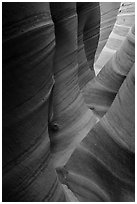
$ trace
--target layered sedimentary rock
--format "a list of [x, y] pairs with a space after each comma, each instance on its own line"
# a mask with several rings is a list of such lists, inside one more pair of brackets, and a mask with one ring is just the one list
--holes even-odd
[[86, 87], [84, 88], [83, 93], [85, 100], [89, 107], [90, 108], [94, 110], [94, 112], [100, 116], [102, 116], [105, 114], [112, 103], [121, 85], [131, 68], [135, 62], [135, 27], [133, 26], [131, 30], [129, 32], [126, 38], [122, 44], [120, 48], [113, 56], [105, 65], [99, 73], [92, 81], [88, 83]]
[[78, 25], [78, 77], [80, 89], [81, 89], [90, 81], [94, 78], [95, 74], [94, 68], [93, 67], [94, 61], [94, 57], [98, 43], [99, 38], [100, 18], [100, 7], [98, 2], [86, 3], [77, 2], [76, 7], [77, 5]]
[[116, 21], [117, 16], [120, 5], [120, 2], [100, 2], [101, 19], [100, 28], [100, 36], [97, 49], [96, 52], [95, 59], [95, 63], [96, 61], [100, 55], [100, 54], [102, 50], [106, 44], [107, 41], [110, 34], [113, 29], [114, 25]]
[[134, 201], [135, 175], [134, 177], [135, 169], [134, 140], [134, 131], [135, 115], [134, 111], [135, 105], [135, 75], [134, 64], [128, 75], [124, 81], [111, 107], [107, 113], [93, 128], [79, 145], [76, 149], [67, 163], [64, 168], [58, 170], [62, 182], [68, 186], [79, 200], [85, 202], [114, 202], [125, 202]]
[[[134, 94], [135, 90], [134, 63], [135, 31], [133, 26], [121, 47], [113, 57], [104, 67], [98, 76], [93, 79], [94, 75], [93, 65], [94, 61], [94, 56], [99, 37], [99, 27], [100, 17], [99, 4], [94, 2], [88, 3], [82, 3], [67, 2], [63, 3], [4, 3], [3, 6], [3, 188], [3, 201], [10, 202], [78, 201], [134, 201], [134, 120]], [[124, 26], [119, 35], [124, 35], [127, 31]], [[97, 119], [95, 114], [103, 117], [96, 125]], [[116, 33], [118, 26], [114, 27]], [[132, 6], [128, 9], [131, 13]], [[89, 109], [85, 102], [87, 102]]]
[[78, 53], [78, 48], [77, 35], [78, 37], [77, 29], [78, 21], [76, 11], [76, 3], [68, 3], [51, 3], [51, 12], [53, 20], [55, 25], [56, 45], [56, 50], [54, 60], [54, 69], [55, 85], [53, 91], [53, 114], [50, 120], [50, 129], [51, 149], [53, 156], [54, 165], [57, 167], [65, 164], [74, 149], [79, 142], [84, 138], [95, 123], [96, 119], [91, 110], [89, 110], [84, 102], [84, 98], [80, 92], [78, 81], [78, 61], [77, 57]]
[[[134, 25], [135, 21], [135, 3], [133, 2], [127, 3], [129, 2], [124, 2], [126, 3], [121, 3], [120, 8], [118, 13], [116, 22], [112, 31], [110, 35], [106, 37], [108, 38], [107, 42], [98, 59], [95, 63], [94, 68], [95, 66], [96, 74], [97, 74], [107, 62], [114, 54], [120, 47], [124, 40], [125, 40], [126, 36], [133, 25]], [[97, 51], [97, 53], [100, 46], [100, 42]], [[114, 3], [115, 5], [117, 4], [115, 3]]]
[[50, 143], [48, 131], [49, 98], [54, 82], [52, 70], [55, 44], [54, 26], [51, 17], [48, 3], [3, 3], [3, 141], [3, 150], [2, 154], [3, 158], [3, 201], [8, 202], [26, 202], [63, 201], [67, 201], [61, 185], [59, 182], [54, 168], [53, 168], [50, 151]]

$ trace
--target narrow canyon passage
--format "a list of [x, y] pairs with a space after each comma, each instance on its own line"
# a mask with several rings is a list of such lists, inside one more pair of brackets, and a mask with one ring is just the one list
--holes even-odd
[[119, 2], [2, 2], [2, 9], [2, 202], [131, 202], [135, 201], [135, 19], [135, 4], [128, 2], [123, 3]]

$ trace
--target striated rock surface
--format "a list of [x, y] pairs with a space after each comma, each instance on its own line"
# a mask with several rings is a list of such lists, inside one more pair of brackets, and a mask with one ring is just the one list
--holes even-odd
[[95, 74], [94, 67], [93, 68], [94, 62], [94, 57], [98, 43], [99, 38], [100, 18], [100, 6], [98, 2], [86, 3], [77, 2], [76, 7], [77, 5], [78, 25], [78, 80], [80, 89], [84, 89], [82, 88], [90, 81], [94, 78]]
[[[94, 77], [94, 58], [99, 38], [100, 16], [100, 6], [107, 5], [101, 8], [103, 23], [101, 23], [102, 29], [100, 39], [106, 42], [115, 19], [119, 2], [112, 2], [100, 4], [96, 2], [57, 2], [43, 3], [25, 2], [11, 3], [3, 3], [3, 88], [3, 129], [2, 150], [3, 162], [2, 166], [3, 172], [3, 184], [2, 188], [3, 202], [78, 202], [82, 201], [97, 202], [107, 201], [114, 202], [131, 202], [135, 200], [135, 131], [135, 28], [132, 24], [134, 4], [130, 3], [121, 4], [121, 12], [117, 17], [117, 21], [107, 42], [111, 48], [117, 50], [113, 56], [104, 66], [98, 76]], [[100, 52], [104, 44], [99, 44], [97, 52]]]
[[[98, 45], [95, 56], [95, 62], [96, 62], [97, 60], [100, 56], [100, 54], [102, 50], [106, 44], [108, 40], [108, 38], [110, 34], [113, 29], [114, 25], [116, 21], [117, 16], [120, 5], [120, 2], [100, 2], [101, 19], [100, 28], [100, 36]], [[95, 63], [95, 64], [95, 68], [97, 69], [97, 65], [96, 65], [97, 63]]]
[[53, 91], [53, 115], [50, 121], [50, 132], [51, 146], [51, 150], [53, 154], [53, 159], [55, 167], [64, 165], [70, 156], [76, 146], [87, 134], [96, 122], [96, 118], [91, 110], [87, 107], [85, 103], [79, 87], [78, 80], [78, 65], [77, 56], [78, 52], [77, 35], [77, 26], [76, 3], [51, 3], [51, 11], [53, 20], [55, 24], [56, 48], [54, 60], [54, 76], [56, 82]]
[[3, 169], [2, 196], [4, 202], [23, 202], [66, 201], [65, 195], [62, 187], [58, 180], [55, 170], [52, 163], [50, 151], [50, 141], [48, 131], [48, 120], [49, 98], [54, 83], [52, 70], [55, 45], [54, 25], [52, 21], [48, 3], [3, 3], [3, 85], [3, 134], [2, 145]]
[[[96, 75], [98, 73], [109, 60], [120, 47], [125, 39], [126, 37], [126, 36], [131, 28], [135, 23], [135, 3], [133, 2], [123, 2], [125, 3], [121, 3], [118, 13], [117, 17], [116, 22], [114, 25], [114, 27], [110, 35], [106, 37], [109, 37], [105, 46], [100, 54], [100, 55], [96, 62], [95, 63], [94, 67], [96, 71]], [[116, 5], [116, 3], [112, 3], [112, 4]], [[100, 49], [99, 46], [97, 50], [98, 53], [98, 49], [99, 49]], [[100, 46], [100, 42], [99, 44]]]
[[88, 104], [89, 108], [93, 109], [97, 115], [102, 116], [105, 114], [111, 105], [121, 85], [131, 68], [135, 62], [135, 27], [133, 26], [131, 30], [129, 32], [126, 38], [122, 44], [120, 48], [113, 56], [105, 65], [99, 73], [92, 81], [87, 84], [83, 90], [83, 94], [86, 102]]
[[63, 177], [62, 182], [67, 185], [70, 190], [75, 194], [79, 201], [86, 202], [129, 202], [129, 201], [133, 202], [135, 198], [134, 197], [135, 179], [134, 175], [135, 171], [134, 138], [134, 125], [135, 115], [134, 111], [135, 105], [135, 80], [134, 65], [129, 73], [127, 77], [124, 81], [111, 107], [104, 117], [98, 122], [79, 145], [76, 149], [67, 163], [64, 168], [62, 172]]

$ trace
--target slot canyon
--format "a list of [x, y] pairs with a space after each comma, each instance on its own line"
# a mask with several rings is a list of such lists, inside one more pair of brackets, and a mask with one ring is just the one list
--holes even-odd
[[135, 202], [135, 196], [135, 2], [2, 2], [2, 9], [2, 202]]

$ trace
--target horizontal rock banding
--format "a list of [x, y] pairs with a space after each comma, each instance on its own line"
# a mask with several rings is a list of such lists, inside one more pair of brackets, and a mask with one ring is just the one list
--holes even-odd
[[115, 202], [133, 202], [135, 194], [135, 166], [134, 143], [134, 124], [135, 120], [134, 116], [135, 88], [135, 80], [134, 65], [126, 78], [123, 83], [112, 105], [107, 113], [93, 128], [79, 145], [74, 152], [62, 171], [62, 177], [65, 178], [61, 181], [66, 184], [75, 195], [79, 201], [86, 202], [88, 201], [93, 202]]
[[66, 200], [64, 192], [62, 187], [58, 180], [55, 170], [52, 163], [50, 151], [50, 143], [48, 131], [48, 120], [49, 98], [54, 82], [52, 70], [53, 59], [55, 44], [54, 26], [50, 16], [49, 3], [4, 3], [3, 6], [3, 192], [3, 202], [19, 202], [62, 201]]
[[[135, 6], [134, 2], [128, 3], [124, 2], [126, 3], [121, 3], [118, 13], [117, 18], [112, 31], [107, 40], [107, 42], [100, 55], [94, 66], [95, 66], [96, 74], [102, 69], [102, 68], [109, 60], [120, 47], [123, 42], [125, 39], [130, 29], [135, 23]], [[114, 7], [116, 4], [117, 3], [114, 3]]]
[[102, 116], [105, 114], [112, 103], [122, 83], [133, 65], [135, 61], [135, 40], [134, 25], [131, 30], [129, 32], [126, 38], [122, 44], [120, 48], [106, 64], [102, 69], [98, 75], [90, 82], [87, 85], [83, 91], [84, 96], [85, 100], [89, 107], [95, 111], [98, 115]]
[[80, 89], [82, 89], [88, 82], [94, 78], [95, 74], [93, 66], [94, 62], [94, 57], [96, 50], [98, 42], [99, 37], [100, 19], [100, 10], [99, 3], [95, 2], [89, 3], [85, 3], [77, 2], [76, 5], [77, 9], [78, 21], [78, 78]]
[[[106, 44], [106, 43], [115, 23], [118, 12], [118, 10], [120, 6], [120, 2], [100, 2], [101, 19], [100, 30], [100, 36], [98, 46], [96, 52], [95, 58], [95, 62], [96, 62], [102, 50]], [[95, 64], [96, 66], [96, 63]]]
[[[78, 81], [78, 65], [77, 56], [78, 52], [77, 37], [77, 24], [76, 3], [51, 3], [51, 9], [53, 20], [55, 23], [56, 45], [56, 51], [54, 61], [54, 74], [56, 82], [53, 91], [53, 116], [50, 122], [51, 126], [50, 131], [51, 146], [51, 150], [53, 154], [53, 160], [55, 166], [59, 166], [64, 165], [70, 156], [75, 147], [86, 135], [90, 129], [95, 123], [96, 121], [95, 117], [92, 112], [89, 110], [84, 102], [84, 98], [80, 92]], [[58, 19], [58, 15], [59, 16], [63, 17]]]
[[[109, 47], [107, 47], [108, 53], [113, 54], [113, 58], [107, 63], [98, 75], [93, 80], [94, 74], [93, 64], [94, 62], [94, 57], [99, 37], [100, 15], [99, 3], [95, 2], [89, 3], [72, 2], [66, 3], [25, 3], [4, 3], [3, 8], [4, 12], [3, 17], [3, 201], [8, 202], [40, 202], [87, 201], [134, 201], [134, 156], [135, 147], [134, 128], [134, 115], [135, 103], [134, 105], [135, 79], [134, 75], [135, 57], [134, 51], [135, 43], [135, 30], [134, 25], [130, 31], [132, 17], [134, 16], [132, 4], [125, 4], [118, 17], [116, 23], [108, 41]], [[110, 25], [102, 32], [108, 32], [106, 36], [102, 35], [100, 39], [106, 40], [114, 19], [116, 14], [116, 9], [111, 9], [115, 12], [104, 15], [105, 22], [102, 26]], [[95, 125], [97, 119], [95, 115], [104, 117]], [[112, 15], [114, 18], [105, 20]], [[113, 50], [119, 50], [114, 54]], [[116, 8], [119, 3], [115, 3]], [[123, 9], [128, 6], [126, 11]], [[119, 47], [122, 41], [123, 45]], [[119, 25], [123, 22], [122, 27]]]

